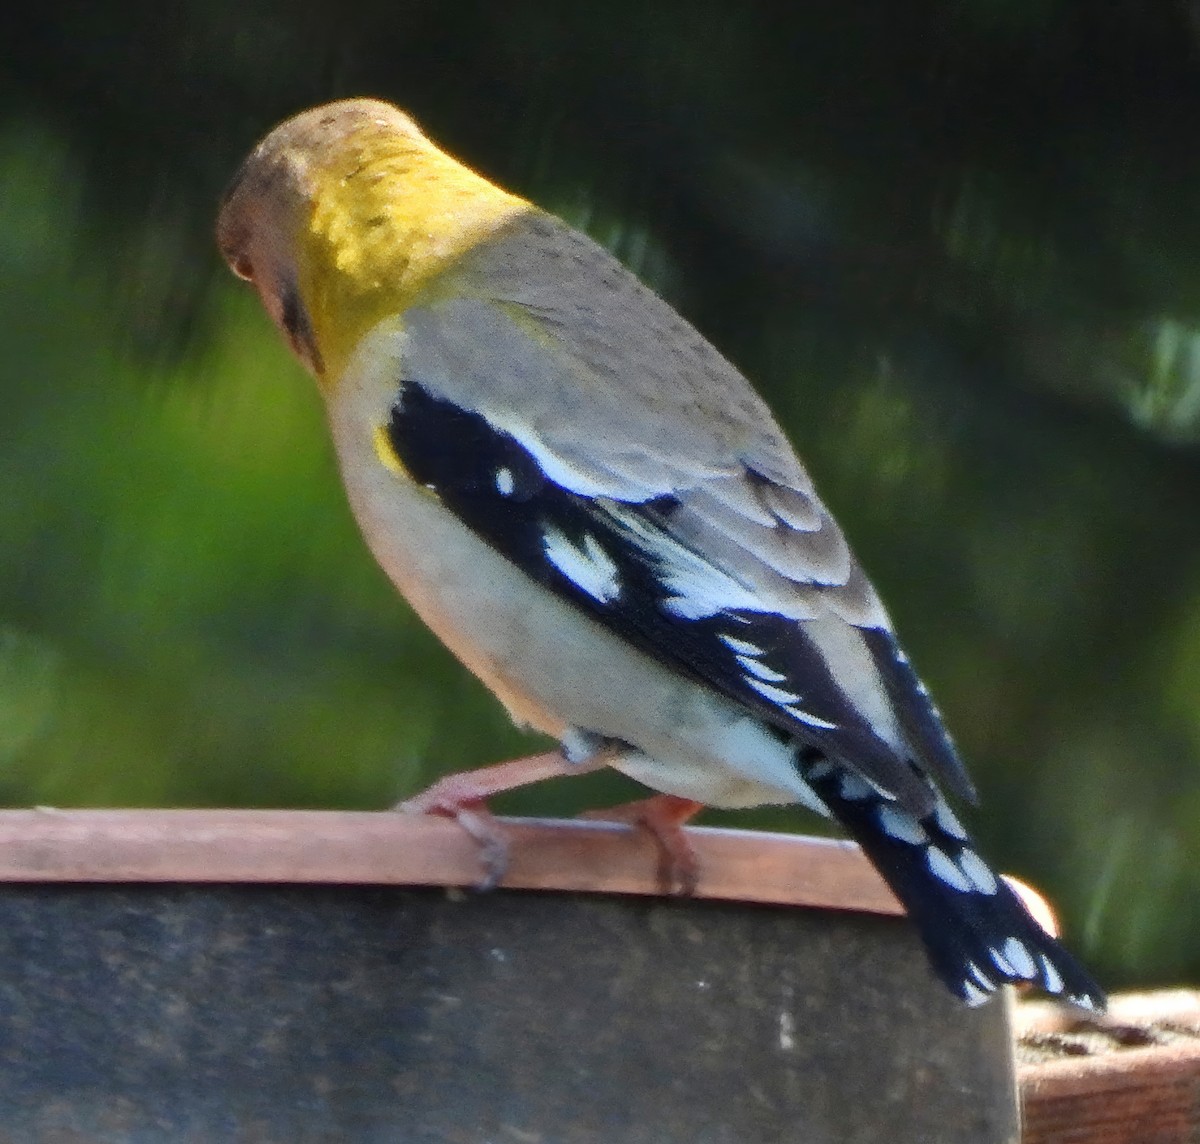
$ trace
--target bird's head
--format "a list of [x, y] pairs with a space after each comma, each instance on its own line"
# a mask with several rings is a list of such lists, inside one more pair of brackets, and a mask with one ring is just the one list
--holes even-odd
[[267, 311], [300, 361], [323, 384], [335, 380], [361, 336], [381, 320], [401, 313], [421, 286], [526, 204], [495, 187], [434, 147], [407, 114], [384, 101], [352, 98], [305, 111], [279, 125], [258, 144], [237, 172], [222, 202], [217, 227], [217, 245], [234, 273], [254, 285]]

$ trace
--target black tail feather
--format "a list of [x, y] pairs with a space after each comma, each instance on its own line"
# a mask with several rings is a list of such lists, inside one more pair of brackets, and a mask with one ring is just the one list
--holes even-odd
[[856, 774], [821, 757], [805, 765], [805, 778], [845, 829], [851, 834], [906, 908], [923, 941], [933, 969], [955, 995], [971, 1005], [981, 1004], [1004, 983], [1032, 984], [1053, 995], [1095, 1011], [1105, 1007], [1105, 994], [1071, 955], [1035, 921], [1012, 888], [982, 860], [964, 829], [939, 794], [932, 813], [919, 819]]

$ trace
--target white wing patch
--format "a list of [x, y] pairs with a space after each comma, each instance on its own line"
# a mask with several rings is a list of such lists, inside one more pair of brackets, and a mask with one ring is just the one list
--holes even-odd
[[961, 841], [968, 841], [967, 832], [948, 806], [943, 798], [939, 797], [935, 804], [934, 812], [938, 826], [947, 834]]
[[1018, 938], [1010, 936], [1006, 941], [1003, 950], [1004, 957], [1012, 967], [1017, 976], [1026, 979], [1032, 979], [1038, 976], [1038, 967], [1028, 949]]
[[763, 664], [752, 656], [739, 654], [735, 657], [739, 665], [747, 675], [764, 682], [771, 683], [778, 683], [785, 682], [788, 678], [786, 674], [775, 670]]
[[986, 991], [979, 989], [970, 980], [963, 980], [961, 984], [962, 995], [967, 1005], [974, 1008], [989, 1000], [992, 994], [990, 990]]
[[672, 594], [663, 601], [664, 610], [682, 619], [698, 620], [736, 609], [766, 611], [758, 597], [731, 577], [688, 553], [689, 564], [684, 566], [676, 565], [664, 570], [663, 582]]
[[735, 653], [735, 658], [742, 671], [743, 680], [749, 687], [797, 720], [817, 729], [836, 730], [838, 725], [808, 713], [799, 706], [802, 701], [802, 696], [774, 685], [789, 681], [788, 676], [760, 662], [757, 657], [763, 654], [763, 650], [753, 643], [726, 635], [720, 635], [719, 639]]
[[1042, 979], [1048, 992], [1053, 993], [1060, 993], [1063, 989], [1064, 983], [1062, 978], [1053, 964], [1043, 952], [1039, 957], [1042, 970]]
[[927, 845], [930, 841], [928, 834], [912, 814], [893, 805], [885, 803], [880, 805], [877, 812], [880, 826], [884, 832], [893, 838], [914, 845]]
[[984, 861], [974, 850], [964, 849], [959, 858], [959, 865], [976, 890], [981, 894], [990, 895], [997, 893], [998, 886], [996, 877]]
[[947, 885], [956, 890], [963, 893], [970, 892], [973, 888], [972, 884], [964, 873], [953, 861], [945, 851], [936, 846], [929, 846], [925, 856], [928, 867], [931, 873]]
[[578, 587], [600, 603], [611, 603], [621, 597], [621, 583], [617, 566], [592, 534], [584, 534], [581, 546], [577, 545], [558, 529], [547, 527], [542, 538], [547, 560]]
[[964, 967], [964, 984], [971, 978], [975, 985], [988, 992], [995, 990], [995, 985], [979, 966], [973, 961], [967, 961]]
[[524, 425], [507, 419], [488, 416], [487, 420], [496, 428], [512, 436], [534, 459], [544, 475], [559, 486], [586, 497], [599, 497], [612, 494], [612, 489], [588, 473], [572, 467], [534, 432]]
[[665, 611], [682, 619], [696, 620], [735, 610], [768, 612], [772, 610], [757, 594], [734, 578], [639, 518], [636, 513], [625, 511], [615, 503], [609, 506], [610, 515], [638, 540], [639, 546], [657, 560], [660, 581], [670, 594], [661, 603]]
[[789, 707], [793, 704], [799, 703], [801, 697], [795, 693], [789, 692], [752, 677], [746, 677], [745, 682], [753, 689], [771, 702], [783, 707]]
[[721, 635], [717, 638], [737, 655], [759, 656], [763, 654], [763, 649], [751, 642], [726, 635]]
[[837, 730], [838, 724], [823, 719], [793, 705], [789, 705], [787, 709], [797, 720], [818, 729], [829, 730]]
[[[931, 872], [947, 885], [961, 893], [973, 892], [990, 896], [998, 891], [998, 883], [996, 876], [980, 856], [968, 846], [964, 845], [956, 860], [942, 848], [934, 845], [924, 826], [909, 812], [897, 806], [885, 803], [879, 806], [877, 813], [880, 828], [893, 839], [916, 846], [927, 847], [926, 859]], [[968, 836], [940, 796], [935, 806], [934, 816], [938, 826], [947, 834], [966, 842]]]

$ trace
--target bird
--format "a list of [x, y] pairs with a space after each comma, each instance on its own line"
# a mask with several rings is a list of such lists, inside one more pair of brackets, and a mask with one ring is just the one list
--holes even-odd
[[681, 826], [702, 808], [797, 804], [835, 819], [907, 907], [935, 974], [960, 1001], [979, 1006], [1006, 984], [1027, 984], [1082, 1008], [1103, 1009], [1104, 992], [982, 857], [949, 800], [976, 801], [976, 793], [930, 695], [898, 642], [888, 613], [769, 408], [743, 375], [671, 306], [592, 239], [530, 202], [499, 187], [434, 144], [408, 114], [385, 101], [355, 97], [302, 111], [272, 129], [242, 163], [220, 203], [216, 244], [234, 274], [250, 282], [293, 353], [318, 384], [348, 502], [374, 558], [421, 619], [506, 708], [516, 723], [552, 736], [556, 749], [443, 778], [401, 808], [455, 817], [481, 844], [494, 883], [503, 871], [506, 841], [486, 806], [489, 796], [534, 781], [612, 767], [656, 792], [624, 812], [654, 832], [689, 886], [696, 876]]

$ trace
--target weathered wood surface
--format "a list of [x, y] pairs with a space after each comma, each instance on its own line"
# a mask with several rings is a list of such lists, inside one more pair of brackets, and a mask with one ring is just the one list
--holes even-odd
[[1200, 991], [1174, 990], [1113, 997], [1108, 1015], [1092, 1019], [1041, 1003], [1020, 1005], [1017, 1018], [1019, 1077], [1025, 1116], [1025, 1144], [1196, 1144], [1200, 1139]]

